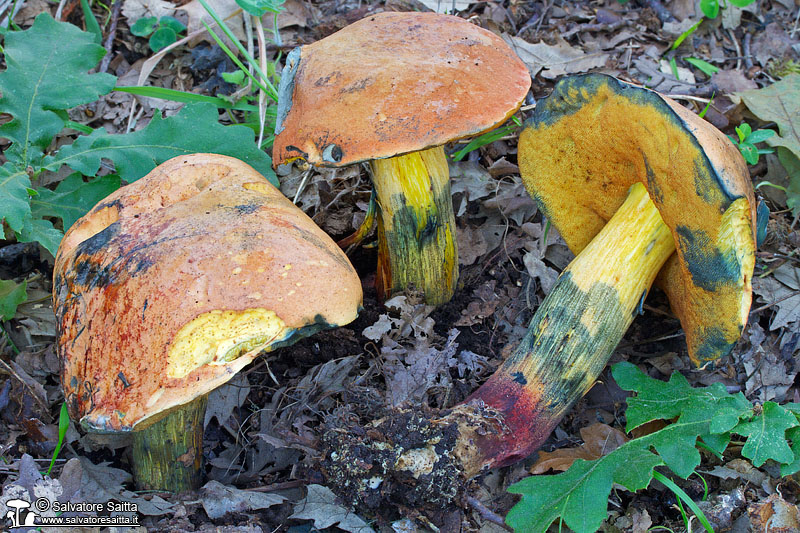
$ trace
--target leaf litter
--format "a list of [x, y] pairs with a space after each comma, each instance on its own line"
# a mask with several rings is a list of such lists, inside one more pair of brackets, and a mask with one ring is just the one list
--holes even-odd
[[[521, 337], [531, 314], [571, 255], [523, 189], [516, 164], [515, 138], [487, 146], [451, 166], [463, 285], [454, 303], [440, 310], [427, 310], [409, 293], [386, 309], [378, 308], [368, 288], [363, 316], [341, 336], [312, 337], [283, 353], [269, 354], [269, 366], [257, 363], [235, 390], [219, 391], [207, 422], [209, 505], [127, 492], [127, 460], [119, 443], [81, 436], [72, 427], [67, 440], [80, 457], [58, 462], [53, 480], [33, 473], [42, 466], [23, 454], [26, 449], [42, 460], [55, 443], [53, 416], [60, 402], [51, 344], [55, 327], [49, 307], [47, 273], [32, 285], [38, 292], [5, 327], [22, 353], [14, 356], [7, 345], [2, 357], [14, 371], [0, 374], [0, 403], [4, 424], [0, 424], [0, 451], [13, 462], [0, 472], [5, 492], [38, 490], [63, 497], [135, 498], [146, 511], [187, 531], [207, 527], [234, 528], [234, 523], [249, 531], [310, 524], [353, 531], [373, 527], [315, 482], [314, 460], [323, 423], [332, 416], [351, 416], [360, 409], [369, 414], [399, 403], [445, 406], [459, 402], [493, 370]], [[704, 25], [687, 42], [687, 51], [723, 69], [709, 79], [676, 56], [680, 72], [692, 73], [678, 81], [660, 64], [678, 30], [637, 5], [610, 2], [601, 7], [580, 3], [458, 3], [479, 23], [506, 35], [534, 73], [534, 98], [547, 94], [555, 76], [596, 69], [645, 82], [662, 91], [704, 99], [714, 95], [708, 115], [729, 131], [751, 113], [779, 133], [771, 142], [784, 164], [795, 153], [791, 133], [797, 117], [778, 108], [794, 101], [796, 80], [789, 75], [775, 83], [768, 76], [778, 59], [795, 59], [791, 7], [775, 1], [756, 10], [723, 9], [722, 26]], [[639, 362], [654, 377], [664, 378], [680, 367], [693, 385], [720, 382], [765, 406], [769, 427], [741, 427], [754, 442], [769, 443], [769, 431], [796, 435], [791, 452], [800, 457], [800, 434], [777, 404], [799, 400], [795, 356], [800, 346], [797, 292], [797, 262], [789, 260], [773, 269], [777, 256], [797, 257], [797, 226], [785, 213], [791, 197], [768, 195], [771, 206], [770, 234], [754, 280], [755, 312], [734, 357], [700, 373], [692, 369], [680, 339], [641, 344], [655, 324], [674, 319], [660, 315], [641, 317], [614, 358]], [[778, 472], [765, 457], [788, 457], [786, 451], [758, 447], [751, 460], [727, 457], [723, 462], [704, 452], [702, 467], [710, 474], [711, 496], [704, 510], [722, 526], [742, 519], [755, 526], [784, 517], [790, 525], [799, 492], [787, 477], [777, 496]], [[296, 166], [278, 170], [283, 191], [330, 233], [343, 237], [359, 225], [369, 198], [369, 177], [363, 168], [308, 170]], [[598, 459], [629, 437], [612, 400], [612, 407], [568, 416], [545, 447], [563, 468], [575, 454], [585, 460]], [[380, 8], [425, 9], [417, 3], [359, 4], [326, 2], [290, 3], [278, 23], [290, 45], [308, 42]], [[622, 531], [641, 531], [653, 525], [680, 527], [680, 517], [652, 487], [635, 495], [613, 493], [606, 523]], [[112, 93], [72, 118], [115, 132], [126, 131], [128, 94]], [[504, 490], [534, 464], [532, 460], [488, 476], [481, 501], [502, 515], [517, 502]], [[185, 67], [186, 48], [172, 52], [150, 76], [152, 85], [199, 87], [204, 74]], [[123, 32], [114, 49], [117, 74], [135, 80], [145, 58], [131, 36]], [[479, 511], [465, 506], [456, 513], [469, 530], [494, 530]], [[373, 530], [401, 527], [396, 513], [412, 516], [414, 530], [424, 527], [422, 517], [408, 510], [391, 509]], [[367, 286], [375, 252], [366, 248], [353, 258]], [[696, 2], [665, 2], [679, 19], [696, 20]], [[158, 9], [158, 1], [125, 0], [131, 24], [139, 11]], [[259, 508], [242, 487], [264, 488], [275, 503]], [[197, 27], [204, 14], [195, 1], [178, 8]], [[139, 131], [164, 104], [151, 100], [134, 128]], [[53, 178], [53, 193], [65, 197], [72, 193], [66, 174]], [[750, 50], [755, 70], [742, 66], [746, 33], [754, 33]], [[762, 8], [786, 23], [764, 24]], [[700, 112], [707, 102], [688, 99], [682, 102]], [[752, 168], [755, 183], [765, 177], [764, 168]], [[213, 507], [236, 509], [232, 514], [217, 514]], [[222, 0], [217, 11], [233, 8], [233, 2]], [[572, 453], [565, 443], [584, 443]], [[656, 310], [669, 314], [666, 306], [654, 303]], [[27, 274], [11, 273], [20, 283]], [[688, 491], [692, 483], [675, 480]], [[659, 360], [647, 358], [653, 348]], [[71, 17], [80, 23], [79, 9]]]

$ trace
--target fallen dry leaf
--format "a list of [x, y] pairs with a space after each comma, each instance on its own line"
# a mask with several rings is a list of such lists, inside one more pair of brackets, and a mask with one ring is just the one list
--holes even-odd
[[541, 72], [541, 76], [546, 79], [554, 79], [564, 75], [585, 72], [591, 69], [604, 67], [610, 55], [602, 52], [585, 53], [582, 49], [573, 47], [559, 36], [555, 45], [549, 45], [543, 42], [532, 44], [521, 38], [504, 34], [503, 38], [512, 48], [528, 67], [532, 78]]
[[624, 444], [629, 440], [622, 431], [602, 423], [597, 423], [580, 429], [580, 434], [585, 443], [578, 448], [564, 448], [549, 452], [540, 452], [538, 460], [530, 469], [531, 474], [541, 474], [550, 470], [567, 471], [576, 459], [594, 460], [607, 455]]

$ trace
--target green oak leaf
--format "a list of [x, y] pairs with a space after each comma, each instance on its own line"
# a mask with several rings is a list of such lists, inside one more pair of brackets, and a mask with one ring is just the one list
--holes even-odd
[[264, 152], [256, 147], [254, 131], [241, 125], [224, 126], [218, 122], [219, 114], [214, 104], [197, 103], [186, 105], [177, 115], [164, 119], [157, 113], [146, 127], [138, 131], [120, 135], [109, 134], [102, 128], [96, 130], [89, 135], [78, 137], [73, 144], [62, 147], [58, 153], [45, 159], [44, 165], [48, 170], [56, 171], [65, 165], [85, 175], [96, 175], [103, 158], [113, 161], [117, 172], [125, 182], [132, 182], [144, 176], [156, 166], [173, 157], [198, 152], [214, 153], [231, 156], [246, 162], [276, 186], [278, 182], [271, 165], [271, 158]]
[[60, 230], [55, 228], [50, 220], [40, 219], [29, 219], [20, 231], [15, 233], [18, 242], [37, 242], [50, 252], [54, 257], [64, 233]]
[[5, 321], [10, 320], [15, 316], [17, 307], [27, 299], [26, 289], [28, 284], [24, 281], [18, 284], [11, 280], [0, 280], [0, 321]]
[[800, 425], [787, 430], [786, 436], [792, 443], [791, 448], [794, 458], [790, 463], [781, 466], [781, 476], [788, 476], [797, 473], [800, 469]]
[[5, 153], [6, 158], [20, 168], [25, 168], [39, 157], [55, 136], [65, 125], [66, 115], [63, 111], [94, 100], [113, 89], [117, 78], [108, 74], [88, 74], [89, 70], [95, 67], [105, 53], [104, 47], [94, 44], [94, 35], [82, 31], [73, 25], [56, 21], [46, 12], [36, 17], [32, 27], [25, 31], [8, 32], [3, 48], [7, 69], [0, 74], [0, 112], [11, 114], [13, 119], [0, 127], [0, 136], [9, 139], [13, 144]]
[[31, 217], [31, 211], [29, 202], [30, 198], [28, 191], [31, 185], [30, 178], [26, 172], [18, 168], [12, 162], [6, 162], [0, 169], [0, 223], [3, 219], [13, 231], [19, 231]]
[[748, 438], [742, 450], [742, 455], [751, 460], [754, 466], [758, 467], [765, 463], [769, 458], [781, 463], [792, 463], [794, 459], [794, 454], [786, 441], [786, 431], [800, 424], [795, 416], [775, 402], [768, 401], [763, 404], [760, 414], [755, 415], [752, 420], [740, 422], [732, 431]]
[[46, 188], [37, 189], [38, 196], [31, 200], [32, 215], [36, 218], [57, 217], [62, 219], [64, 232], [69, 229], [76, 220], [85, 214], [101, 200], [120, 187], [120, 176], [112, 175], [102, 176], [88, 182], [84, 181], [80, 173], [73, 173], [60, 182], [54, 191]]
[[577, 459], [566, 472], [550, 476], [531, 476], [509, 487], [509, 492], [522, 495], [522, 500], [510, 510], [505, 521], [517, 531], [544, 532], [560, 516], [566, 525], [577, 533], [596, 531], [607, 515], [607, 501], [614, 482], [619, 483], [632, 492], [647, 487], [655, 467], [663, 464], [659, 457], [640, 445], [630, 445], [631, 440], [606, 456], [592, 461]]

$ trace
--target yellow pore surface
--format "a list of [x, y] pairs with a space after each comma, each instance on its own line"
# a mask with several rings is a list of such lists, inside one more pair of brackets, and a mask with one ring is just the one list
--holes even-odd
[[[650, 287], [664, 262], [674, 252], [675, 247], [671, 232], [665, 224], [643, 185], [635, 182], [622, 206], [598, 234], [569, 265], [565, 271], [571, 273], [573, 283], [583, 292], [587, 294], [594, 284], [602, 283], [616, 290], [622, 309], [631, 319], [644, 294]], [[583, 315], [582, 321], [590, 333], [594, 333], [603, 317], [593, 317], [590, 311]]]
[[283, 321], [272, 311], [260, 307], [241, 311], [225, 310], [215, 310], [200, 315], [181, 328], [175, 337], [169, 350], [167, 372], [171, 378], [182, 378], [198, 368], [210, 364], [225, 364], [236, 359], [244, 354], [263, 347], [283, 336], [287, 329]]

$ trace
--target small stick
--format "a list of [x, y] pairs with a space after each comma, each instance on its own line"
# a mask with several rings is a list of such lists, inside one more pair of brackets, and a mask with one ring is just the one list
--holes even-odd
[[98, 72], [102, 73], [106, 73], [112, 57], [111, 51], [112, 52], [114, 38], [116, 33], [119, 15], [121, 10], [122, 2], [121, 0], [113, 0], [113, 5], [111, 15], [111, 20], [104, 47], [107, 53], [102, 60], [99, 67]]
[[465, 501], [480, 514], [482, 518], [499, 526], [508, 531], [514, 532], [514, 530], [506, 524], [503, 518], [491, 510], [476, 498], [471, 496], [467, 496]]
[[751, 53], [751, 48], [752, 34], [748, 32], [745, 35], [743, 45], [744, 64], [745, 68], [749, 70], [753, 67], [753, 63]]

